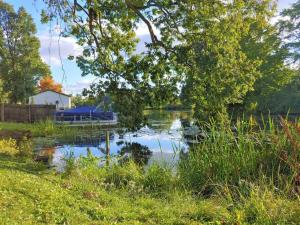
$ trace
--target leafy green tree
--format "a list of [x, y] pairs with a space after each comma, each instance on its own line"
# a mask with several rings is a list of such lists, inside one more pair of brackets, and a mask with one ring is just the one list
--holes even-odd
[[281, 38], [279, 26], [268, 23], [260, 23], [257, 21], [253, 21], [249, 34], [242, 41], [242, 49], [247, 56], [247, 58], [252, 60], [256, 59], [261, 62], [258, 68], [260, 75], [255, 82], [252, 91], [248, 92], [244, 101], [243, 107], [251, 111], [256, 110], [265, 112], [271, 110], [266, 108], [267, 104], [265, 103], [269, 101], [270, 96], [274, 96], [275, 93], [279, 92], [294, 81], [296, 73], [290, 66], [287, 60], [289, 57], [289, 49], [284, 44]]
[[[227, 115], [227, 107], [231, 104], [242, 103], [248, 92], [253, 90], [255, 82], [261, 75], [260, 68], [262, 64], [261, 60], [254, 57], [250, 57], [244, 48], [249, 47], [245, 41], [250, 37], [256, 42], [260, 41], [259, 37], [251, 36], [256, 24], [260, 24], [260, 30], [267, 26], [273, 14], [275, 2], [271, 0], [243, 0], [225, 1], [221, 0], [203, 1], [187, 0], [183, 1], [167, 0], [125, 0], [103, 1], [88, 0], [84, 2], [78, 1], [45, 1], [48, 5], [47, 10], [43, 12], [43, 21], [46, 22], [58, 16], [68, 23], [69, 31], [65, 34], [75, 36], [84, 49], [82, 55], [75, 59], [83, 72], [82, 75], [93, 74], [101, 78], [98, 87], [99, 92], [103, 92], [118, 96], [116, 100], [121, 104], [120, 109], [130, 111], [123, 115], [133, 116], [130, 112], [134, 111], [139, 116], [144, 106], [166, 101], [178, 95], [180, 86], [185, 86], [184, 97], [195, 106], [195, 116], [198, 121], [206, 120], [211, 117], [218, 118], [218, 114]], [[134, 30], [143, 23], [148, 29], [151, 41], [146, 44], [146, 51], [139, 53], [135, 51], [138, 41]]]
[[285, 9], [281, 14], [281, 16], [285, 19], [281, 19], [279, 23], [284, 38], [286, 42], [286, 46], [290, 49], [291, 54], [291, 58], [295, 61], [293, 62], [299, 62], [300, 58], [299, 49], [300, 51], [300, 23], [299, 19], [300, 15], [300, 1], [298, 0], [297, 2], [293, 4], [291, 8]]
[[36, 31], [35, 25], [30, 15], [28, 15], [24, 8], [21, 7], [16, 13], [12, 6], [1, 1], [0, 2], [0, 72], [3, 83], [3, 88], [5, 92], [9, 92], [9, 100], [14, 103], [21, 102], [25, 102], [35, 91], [37, 83], [41, 76], [49, 73], [49, 69], [47, 65], [43, 63], [39, 53], [40, 43], [38, 39], [35, 35]]
[[83, 95], [77, 94], [76, 95], [72, 97], [72, 105], [76, 107], [85, 105], [85, 99], [81, 96]]
[[268, 112], [287, 112], [289, 108], [294, 108], [292, 101], [287, 101], [288, 90], [294, 90], [289, 94], [291, 94], [296, 90], [295, 86], [297, 82], [297, 71], [292, 67], [292, 63], [298, 60], [297, 51], [296, 35], [299, 23], [297, 23], [297, 11], [300, 16], [300, 0], [299, 3], [294, 4], [292, 8], [285, 10], [281, 15], [285, 18], [275, 25], [270, 23], [264, 24], [254, 22], [248, 37], [243, 41], [242, 48], [250, 59], [258, 59], [261, 63], [259, 67], [260, 77], [255, 82], [253, 91], [249, 92], [246, 97], [242, 106], [242, 110], [247, 109], [251, 111]]

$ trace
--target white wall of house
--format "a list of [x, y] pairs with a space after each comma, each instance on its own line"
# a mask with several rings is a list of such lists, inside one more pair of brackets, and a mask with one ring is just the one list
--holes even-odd
[[51, 91], [46, 91], [30, 97], [29, 99], [29, 103], [31, 104], [40, 105], [38, 104], [45, 105], [57, 105], [57, 108], [71, 108], [71, 96], [66, 95]]

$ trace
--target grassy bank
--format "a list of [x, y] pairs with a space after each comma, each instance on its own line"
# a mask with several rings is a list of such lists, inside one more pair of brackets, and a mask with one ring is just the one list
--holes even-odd
[[0, 130], [7, 130], [16, 131], [14, 130], [21, 131], [29, 131], [32, 133], [33, 137], [39, 137], [54, 136], [61, 135], [61, 136], [65, 135], [70, 132], [75, 131], [76, 131], [76, 129], [60, 126], [55, 125], [52, 121], [48, 120], [50, 121], [45, 121], [34, 123], [26, 123], [6, 122], [0, 122]]
[[[40, 146], [49, 147], [54, 146], [58, 143], [69, 143], [67, 144], [73, 143], [74, 139], [79, 136], [84, 137], [89, 137], [92, 135], [97, 136], [104, 135], [103, 126], [101, 128], [93, 126], [93, 127], [89, 126], [83, 127], [75, 127], [61, 126], [56, 124], [51, 121], [41, 121], [43, 122], [32, 123], [34, 124], [26, 123], [18, 123], [8, 122], [6, 123], [0, 122], [0, 132], [2, 131], [6, 132], [13, 131], [12, 133], [17, 132], [15, 133], [20, 133], [30, 131], [30, 133], [34, 142], [35, 146]], [[0, 137], [1, 139], [1, 134]]]
[[[189, 192], [175, 189], [165, 185], [163, 176], [158, 176], [158, 171], [140, 174], [131, 165], [110, 169], [101, 169], [96, 171], [91, 167], [74, 171], [68, 175], [57, 175], [49, 171], [43, 166], [29, 161], [29, 160], [12, 157], [2, 155], [0, 159], [1, 163], [0, 170], [0, 202], [1, 224], [299, 224], [299, 216], [300, 210], [299, 201], [288, 197], [267, 186], [252, 186], [250, 194], [240, 196], [238, 201], [231, 191], [217, 194], [208, 198], [193, 195]], [[162, 183], [159, 179], [163, 178]]]
[[245, 122], [237, 122], [237, 131], [233, 132], [225, 126], [211, 126], [209, 137], [200, 144], [192, 148], [189, 154], [182, 157], [179, 163], [178, 169], [175, 173], [170, 168], [153, 164], [146, 171], [132, 162], [119, 165], [112, 165], [101, 168], [97, 166], [97, 159], [90, 155], [76, 160], [72, 158], [66, 160], [66, 169], [63, 174], [59, 174], [43, 165], [32, 162], [28, 145], [17, 147], [14, 141], [0, 141], [0, 224], [300, 224], [300, 200], [297, 191], [297, 175], [299, 171], [298, 129], [293, 125], [285, 123], [283, 129], [278, 129], [269, 124], [267, 128], [260, 129]]

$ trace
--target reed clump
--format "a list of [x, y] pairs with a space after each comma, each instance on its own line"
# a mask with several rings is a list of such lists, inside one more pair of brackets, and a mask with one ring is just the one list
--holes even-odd
[[197, 193], [208, 194], [212, 194], [214, 190], [221, 186], [243, 187], [242, 181], [257, 183], [263, 179], [266, 180], [282, 190], [290, 191], [292, 181], [298, 173], [299, 152], [296, 137], [300, 136], [297, 129], [293, 128], [287, 120], [281, 118], [281, 123], [276, 125], [273, 120], [269, 119], [267, 123], [264, 122], [259, 125], [253, 122], [253, 117], [250, 121], [238, 120], [235, 124], [234, 129], [230, 126], [217, 124], [213, 123], [208, 126], [209, 134], [207, 138], [197, 145], [192, 147], [187, 157], [180, 161], [178, 171], [180, 180], [190, 189]]

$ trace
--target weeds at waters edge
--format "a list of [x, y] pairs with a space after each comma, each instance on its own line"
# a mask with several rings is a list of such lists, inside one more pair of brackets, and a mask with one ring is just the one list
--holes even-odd
[[[268, 129], [255, 127], [244, 122], [237, 122], [237, 132], [233, 132], [227, 127], [212, 127], [209, 137], [189, 152], [186, 159], [181, 159], [178, 171], [174, 173], [169, 169], [155, 164], [146, 171], [131, 161], [123, 164], [115, 164], [99, 168], [94, 156], [89, 155], [73, 162], [68, 176], [60, 175], [51, 172], [43, 173], [37, 173], [32, 162], [18, 159], [18, 152], [13, 145], [5, 150], [5, 154], [13, 152], [14, 157], [0, 155], [0, 224], [146, 224], [290, 224], [300, 224], [300, 199], [291, 191], [295, 170], [281, 157], [283, 150], [287, 152], [288, 156], [293, 152], [291, 141], [284, 130], [277, 128]], [[0, 146], [0, 153], [8, 144], [3, 142]], [[297, 138], [297, 132], [293, 130], [292, 134]], [[291, 123], [288, 129], [293, 129]], [[206, 154], [196, 154], [201, 151]]]
[[[148, 196], [154, 197], [158, 201], [165, 200], [167, 205], [174, 201], [186, 204], [188, 211], [183, 210], [180, 219], [184, 218], [188, 221], [197, 221], [205, 224], [207, 223], [218, 224], [217, 221], [224, 224], [299, 224], [300, 220], [298, 216], [300, 209], [299, 200], [291, 198], [287, 195], [285, 191], [280, 190], [273, 185], [267, 177], [261, 177], [253, 182], [245, 180], [240, 180], [237, 186], [219, 183], [217, 191], [212, 195], [205, 199], [198, 195], [193, 201], [187, 200], [191, 195], [189, 191], [176, 187], [179, 177], [170, 172], [162, 173], [162, 169], [157, 164], [143, 172], [136, 164], [131, 162], [121, 165], [114, 164], [110, 167], [96, 168], [93, 163], [87, 164], [83, 167], [75, 174], [74, 173], [65, 180], [68, 186], [79, 191], [87, 198], [98, 198], [96, 189], [103, 189], [112, 194], [116, 191], [120, 191], [125, 192], [130, 199], [136, 201], [141, 198]], [[243, 189], [247, 189], [246, 193]], [[176, 207], [181, 207], [177, 204]]]
[[1, 129], [10, 130], [20, 130], [20, 131], [24, 130], [28, 131], [29, 130], [32, 134], [33, 137], [51, 137], [55, 138], [72, 139], [77, 133], [78, 135], [79, 129], [77, 128], [69, 127], [57, 125], [54, 122], [50, 120], [45, 120], [47, 121], [42, 121], [34, 123], [22, 123], [4, 122], [0, 122], [0, 131]]
[[[209, 196], [213, 194], [221, 188], [229, 187], [233, 190], [237, 188], [242, 194], [249, 194], [251, 187], [246, 184], [258, 183], [263, 180], [290, 195], [293, 187], [293, 180], [295, 180], [296, 168], [281, 158], [284, 151], [288, 156], [293, 149], [290, 139], [285, 135], [286, 131], [281, 129], [273, 124], [271, 119], [268, 126], [259, 127], [253, 122], [237, 121], [236, 126], [236, 131], [232, 131], [230, 127], [226, 125], [217, 126], [217, 124], [211, 124], [209, 128], [210, 132], [208, 137], [199, 144], [192, 147], [186, 158], [181, 158], [176, 172], [172, 173], [173, 169], [165, 165], [159, 165], [155, 164], [145, 171], [142, 171], [143, 175], [143, 179], [138, 181], [146, 191], [155, 193], [156, 190], [158, 194], [174, 189], [174, 187], [194, 192], [205, 196]], [[110, 170], [122, 174], [122, 165], [114, 165]], [[118, 178], [113, 182], [116, 186], [120, 186]], [[122, 186], [126, 181], [126, 176], [121, 179]], [[128, 177], [128, 181], [132, 181], [132, 179]], [[116, 174], [111, 177], [117, 177]]]
[[274, 126], [270, 119], [269, 128], [254, 126], [244, 121], [238, 121], [236, 124], [237, 131], [233, 132], [229, 126], [217, 126], [217, 124], [212, 124], [209, 128], [210, 132], [208, 137], [199, 144], [191, 148], [186, 160], [181, 160], [178, 171], [181, 182], [185, 184], [190, 189], [197, 193], [208, 195], [212, 194], [219, 185], [224, 186], [234, 186], [241, 187], [240, 182], [244, 180], [255, 183], [263, 177], [267, 177], [278, 188], [288, 192], [291, 190], [285, 190], [290, 186], [293, 175], [296, 171], [280, 157], [283, 151], [291, 152], [292, 146], [284, 131], [279, 128]]
[[64, 172], [62, 173], [63, 177], [68, 177], [73, 175], [82, 176], [88, 180], [99, 184], [100, 186], [127, 189], [131, 191], [136, 191], [140, 192], [142, 190], [148, 193], [159, 196], [171, 191], [174, 186], [176, 179], [176, 177], [170, 168], [165, 165], [160, 165], [156, 163], [152, 164], [146, 169], [137, 164], [132, 160], [119, 164], [115, 162], [109, 165], [105, 164], [99, 167], [99, 162], [101, 159], [88, 154], [87, 156], [81, 156], [75, 160], [74, 154], [71, 153], [63, 159], [66, 163]]

